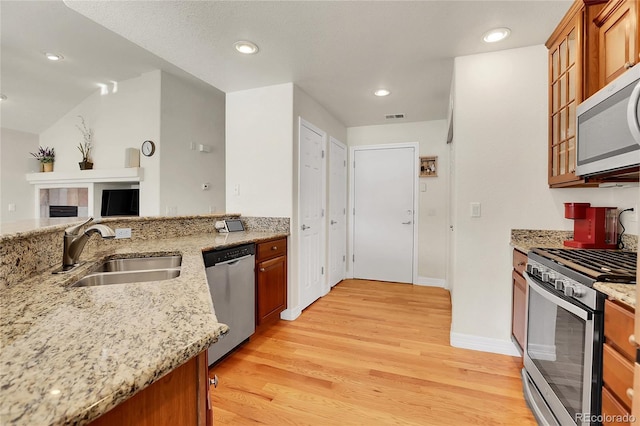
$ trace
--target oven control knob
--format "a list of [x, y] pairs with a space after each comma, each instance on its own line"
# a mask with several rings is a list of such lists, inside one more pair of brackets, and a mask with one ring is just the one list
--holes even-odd
[[545, 282], [550, 283], [554, 283], [555, 281], [555, 275], [552, 273], [547, 271], [542, 273], [542, 281]]
[[572, 284], [565, 284], [564, 293], [566, 296], [571, 297], [581, 297], [584, 293], [584, 291], [580, 288], [579, 287]]
[[573, 285], [569, 284], [565, 284], [564, 289], [564, 294], [569, 297], [573, 297], [575, 288]]
[[527, 264], [526, 267], [526, 272], [530, 274], [532, 273], [533, 269], [533, 265], [529, 264]]
[[554, 283], [555, 289], [561, 291], [563, 291], [565, 287], [565, 281], [560, 279], [556, 279]]

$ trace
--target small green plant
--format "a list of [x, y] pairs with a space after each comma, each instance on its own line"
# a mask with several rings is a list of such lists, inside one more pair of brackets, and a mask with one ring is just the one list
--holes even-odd
[[39, 146], [39, 150], [35, 153], [31, 153], [31, 155], [35, 157], [37, 159], [42, 163], [50, 163], [54, 162], [55, 156], [54, 148], [44, 147], [46, 148], [40, 147]]
[[81, 121], [81, 125], [75, 125], [80, 131], [83, 135], [83, 142], [79, 143], [78, 148], [82, 155], [82, 162], [90, 162], [90, 152], [92, 148], [93, 134], [93, 130], [86, 127], [85, 121], [83, 117], [79, 115]]

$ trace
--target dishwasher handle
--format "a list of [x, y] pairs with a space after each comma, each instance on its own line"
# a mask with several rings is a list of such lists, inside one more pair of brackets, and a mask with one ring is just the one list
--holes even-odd
[[248, 255], [246, 255], [241, 257], [225, 261], [217, 263], [211, 266], [228, 265], [232, 266], [236, 264], [240, 261], [255, 256], [252, 254]]

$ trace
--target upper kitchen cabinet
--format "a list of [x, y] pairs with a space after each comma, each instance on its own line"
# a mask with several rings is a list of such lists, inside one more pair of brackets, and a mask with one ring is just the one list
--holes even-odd
[[576, 0], [572, 5], [546, 43], [549, 53], [549, 130], [548, 153], [548, 183], [550, 187], [563, 187], [594, 186], [607, 181], [615, 182], [636, 179], [635, 177], [624, 179], [617, 172], [595, 178], [585, 178], [576, 175], [577, 144], [576, 131], [576, 106], [622, 73], [636, 62], [638, 57], [638, 37], [637, 24], [638, 2], [634, 0], [612, 0], [608, 1], [590, 0]]
[[639, 44], [637, 27], [639, 6], [637, 0], [612, 0], [607, 3], [605, 8], [596, 17], [594, 21], [598, 29], [598, 44], [599, 68], [598, 79], [599, 87], [603, 87], [637, 63], [639, 59]]

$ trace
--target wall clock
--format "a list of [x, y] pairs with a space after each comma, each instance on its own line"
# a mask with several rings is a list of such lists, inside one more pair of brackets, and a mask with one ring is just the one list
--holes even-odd
[[152, 156], [155, 152], [155, 144], [153, 141], [147, 140], [142, 143], [142, 145], [141, 150], [143, 154], [144, 155], [148, 157]]

